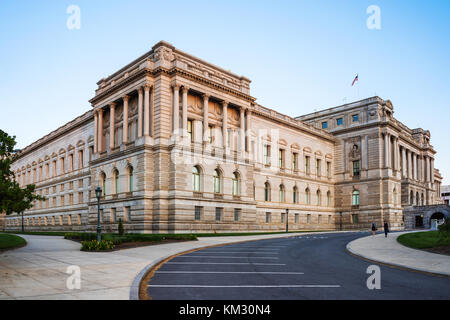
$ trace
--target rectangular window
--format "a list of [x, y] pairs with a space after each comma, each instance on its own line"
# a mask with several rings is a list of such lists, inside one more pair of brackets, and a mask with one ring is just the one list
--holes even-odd
[[320, 159], [316, 159], [316, 176], [319, 177], [321, 176], [321, 161]]
[[68, 167], [69, 172], [73, 171], [73, 154], [70, 154], [69, 157], [69, 169]]
[[279, 149], [279, 168], [284, 168], [285, 166], [285, 153], [284, 149]]
[[352, 214], [352, 224], [357, 224], [358, 222], [358, 214]]
[[211, 143], [213, 142], [213, 126], [209, 125], [208, 128], [208, 142]]
[[309, 156], [305, 156], [305, 172], [306, 174], [310, 174], [310, 158]]
[[270, 163], [270, 145], [265, 144], [264, 147], [264, 164], [269, 165]]
[[83, 202], [83, 192], [79, 192], [78, 195], [78, 204], [82, 204]]
[[65, 159], [63, 156], [60, 160], [60, 174], [64, 174], [65, 172]]
[[328, 215], [328, 224], [331, 224], [332, 222], [332, 216], [330, 215]]
[[115, 208], [111, 208], [110, 215], [111, 213], [110, 220], [111, 218], [111, 222], [115, 222], [117, 221], [116, 210]]
[[61, 197], [60, 195], [60, 206], [64, 206], [65, 204], [65, 199], [63, 194]]
[[281, 223], [284, 224], [285, 222], [285, 216], [286, 214], [285, 213], [281, 213]]
[[216, 207], [216, 221], [222, 221], [223, 215], [223, 208], [221, 207]]
[[359, 161], [353, 161], [353, 176], [359, 176], [360, 174], [360, 170]]
[[73, 203], [73, 194], [69, 194], [69, 205], [72, 205]]
[[338, 126], [342, 126], [343, 124], [343, 118], [339, 118], [337, 119], [336, 120], [336, 125]]
[[310, 224], [311, 222], [311, 214], [307, 214], [307, 224]]
[[131, 221], [131, 209], [128, 205], [128, 207], [124, 207], [124, 220], [127, 221]]
[[187, 130], [188, 136], [190, 141], [192, 142], [194, 141], [193, 137], [194, 139], [193, 132], [193, 122], [192, 120], [188, 120], [187, 123]]
[[61, 184], [60, 186], [60, 190], [61, 192], [64, 191], [65, 187], [64, 188], [64, 184]]
[[79, 161], [78, 163], [78, 167], [79, 169], [83, 168], [84, 164], [84, 152], [83, 150], [79, 150], [78, 157]]
[[323, 121], [325, 122], [322, 122], [322, 129], [327, 129], [328, 125], [327, 121]]
[[241, 209], [235, 209], [234, 212], [234, 221], [236, 222], [240, 220], [241, 213]]
[[299, 170], [298, 169], [298, 153], [293, 153], [292, 156], [292, 169], [295, 171]]
[[196, 221], [201, 220], [201, 218], [203, 207], [199, 206], [196, 206], [195, 209], [195, 217], [194, 217]]
[[331, 178], [331, 162], [327, 162], [327, 177], [330, 178]]
[[270, 212], [266, 212], [266, 223], [270, 223], [271, 221], [271, 213]]
[[352, 114], [352, 121], [354, 122], [358, 122], [359, 120], [359, 115], [358, 114], [354, 114], [353, 116]]
[[79, 179], [78, 183], [78, 187], [81, 188], [83, 187], [83, 179]]
[[299, 214], [295, 214], [295, 224], [299, 224]]
[[45, 166], [45, 176], [46, 174], [45, 178], [48, 179], [49, 179], [49, 166], [48, 162]]

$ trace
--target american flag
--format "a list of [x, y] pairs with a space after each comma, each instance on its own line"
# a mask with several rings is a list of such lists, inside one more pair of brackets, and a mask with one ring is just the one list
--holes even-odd
[[358, 74], [357, 74], [352, 83], [352, 87], [356, 82], [357, 80], [358, 82]]

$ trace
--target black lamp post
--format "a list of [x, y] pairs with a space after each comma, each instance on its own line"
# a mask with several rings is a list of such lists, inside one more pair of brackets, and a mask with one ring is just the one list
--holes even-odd
[[100, 242], [101, 240], [101, 233], [100, 216], [100, 199], [102, 195], [102, 188], [98, 186], [98, 187], [95, 188], [95, 192], [98, 203], [98, 208], [97, 225], [97, 241]]
[[340, 231], [342, 231], [342, 212], [339, 212], [340, 216]]
[[290, 209], [286, 208], [286, 233], [290, 232], [289, 231], [289, 210]]

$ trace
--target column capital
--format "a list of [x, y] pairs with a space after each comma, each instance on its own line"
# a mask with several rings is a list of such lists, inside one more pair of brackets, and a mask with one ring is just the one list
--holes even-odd
[[97, 112], [99, 115], [103, 114], [103, 108], [99, 108], [98, 107]]
[[228, 107], [229, 103], [229, 101], [228, 100], [224, 100], [220, 103], [222, 103], [222, 106], [226, 107], [224, 106]]
[[123, 95], [122, 97], [123, 101], [124, 101], [128, 102], [130, 97], [127, 95]]
[[190, 89], [191, 88], [185, 85], [183, 85], [182, 88], [181, 87], [183, 93], [187, 93]]
[[142, 86], [142, 87], [144, 90], [145, 91], [150, 91], [151, 87], [152, 89], [152, 84], [147, 83]]
[[109, 103], [110, 108], [115, 108], [116, 104], [115, 102], [110, 102], [112, 103]]
[[202, 96], [203, 100], [209, 100], [210, 96], [210, 94], [204, 93], [200, 96]]
[[143, 93], [143, 87], [142, 86], [138, 88], [137, 89], [138, 94], [142, 95]]
[[178, 89], [179, 90], [181, 86], [181, 84], [179, 82], [175, 81], [174, 80], [171, 84], [171, 87], [175, 89]]

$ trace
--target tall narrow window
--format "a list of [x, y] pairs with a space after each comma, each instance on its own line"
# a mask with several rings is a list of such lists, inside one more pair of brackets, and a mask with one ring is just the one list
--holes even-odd
[[200, 192], [200, 171], [197, 166], [196, 166], [192, 168], [192, 183], [193, 191], [198, 192]]
[[292, 170], [297, 171], [298, 169], [298, 153], [293, 153], [292, 156]]
[[100, 182], [102, 186], [102, 191], [104, 197], [106, 194], [106, 175], [103, 171], [101, 174], [100, 172]]
[[354, 190], [352, 194], [352, 205], [355, 206], [359, 206], [359, 192], [358, 190]]
[[117, 169], [115, 169], [114, 172], [114, 193], [117, 194], [119, 193], [119, 173]]
[[208, 142], [211, 143], [213, 142], [213, 126], [209, 125], [208, 128]]
[[321, 204], [321, 191], [319, 190], [317, 190], [316, 195], [316, 203], [319, 207]]
[[306, 188], [305, 193], [305, 200], [306, 200], [305, 202], [308, 206], [310, 203], [310, 192], [309, 188]]
[[279, 190], [279, 202], [283, 203], [284, 201], [285, 203], [285, 189], [284, 185], [280, 185]]
[[232, 178], [232, 190], [233, 196], [235, 196], [239, 195], [239, 176], [237, 172], [234, 172]]
[[264, 191], [264, 197], [265, 201], [270, 201], [270, 185], [267, 181], [265, 184]]
[[216, 169], [214, 172], [214, 192], [216, 193], [220, 193], [221, 191], [221, 179], [219, 170]]
[[321, 176], [321, 161], [320, 159], [316, 159], [316, 176], [319, 177]]
[[264, 146], [264, 164], [268, 165], [269, 163], [270, 165], [270, 145], [266, 144]]
[[360, 168], [359, 161], [353, 161], [353, 176], [359, 176], [360, 174]]
[[73, 154], [70, 154], [69, 157], [69, 170], [68, 168], [69, 172], [73, 171]]
[[279, 149], [279, 168], [284, 168], [285, 166], [285, 153], [284, 149]]
[[60, 165], [61, 163], [60, 170], [60, 174], [64, 174], [65, 172], [65, 159], [63, 156], [60, 160]]
[[194, 141], [193, 130], [193, 122], [192, 120], [188, 120], [187, 125], [187, 130], [188, 136], [190, 141], [192, 142]]
[[83, 168], [84, 164], [84, 152], [83, 150], [79, 150], [78, 155], [78, 167], [79, 169]]
[[128, 188], [129, 192], [133, 192], [134, 177], [134, 173], [133, 168], [132, 166], [129, 166], [128, 171], [129, 179], [128, 184]]
[[331, 178], [331, 162], [327, 162], [327, 177], [330, 178]]
[[310, 174], [310, 158], [309, 156], [305, 156], [305, 172], [306, 174]]
[[294, 186], [293, 191], [293, 203], [296, 204], [298, 203], [298, 190], [296, 186]]
[[331, 194], [329, 190], [327, 193], [327, 206], [330, 207], [331, 205]]

